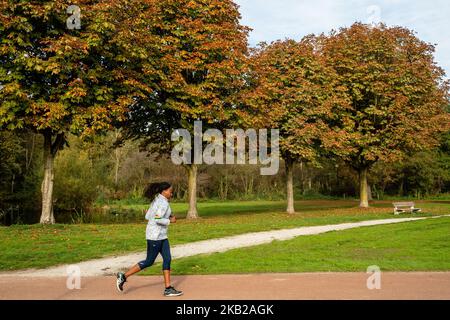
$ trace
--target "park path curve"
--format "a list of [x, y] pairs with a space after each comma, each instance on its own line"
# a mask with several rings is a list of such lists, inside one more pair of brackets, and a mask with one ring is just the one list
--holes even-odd
[[[172, 246], [171, 250], [172, 258], [177, 259], [196, 255], [223, 252], [233, 249], [247, 247], [269, 243], [275, 240], [288, 240], [299, 236], [320, 234], [332, 231], [336, 231], [369, 226], [399, 223], [444, 217], [450, 217], [450, 215], [440, 215], [442, 216], [409, 218], [397, 218], [365, 221], [327, 225], [313, 226], [257, 232], [243, 234], [221, 238], [205, 240]], [[140, 252], [117, 256], [108, 257], [76, 263], [75, 265], [79, 267], [81, 272], [81, 276], [87, 277], [104, 276], [110, 276], [119, 271], [126, 270], [132, 265], [145, 258], [145, 252]], [[67, 276], [68, 265], [62, 265], [43, 269], [33, 269], [5, 272], [0, 272], [0, 277], [10, 276], [39, 277], [63, 277]], [[158, 255], [157, 262], [162, 259]]]

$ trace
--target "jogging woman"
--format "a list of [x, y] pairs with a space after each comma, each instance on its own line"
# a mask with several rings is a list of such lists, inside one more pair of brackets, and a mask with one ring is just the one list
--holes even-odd
[[164, 261], [162, 266], [165, 285], [164, 296], [178, 296], [184, 293], [175, 289], [170, 283], [170, 270], [171, 256], [169, 242], [167, 235], [168, 224], [176, 222], [176, 218], [172, 216], [169, 201], [172, 196], [173, 190], [171, 185], [165, 181], [161, 183], [151, 183], [145, 190], [144, 195], [151, 200], [153, 200], [145, 216], [148, 221], [146, 230], [147, 248], [147, 254], [146, 259], [140, 262], [135, 265], [125, 273], [121, 272], [117, 273], [117, 289], [122, 293], [124, 284], [130, 276], [152, 265], [160, 252]]

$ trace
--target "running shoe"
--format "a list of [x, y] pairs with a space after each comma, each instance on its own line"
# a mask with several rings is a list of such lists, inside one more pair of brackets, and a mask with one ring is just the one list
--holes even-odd
[[183, 294], [183, 292], [181, 291], [176, 290], [172, 285], [164, 290], [164, 296], [171, 297], [175, 296], [179, 296]]
[[116, 285], [117, 289], [119, 292], [123, 292], [123, 286], [126, 281], [126, 278], [124, 273], [123, 272], [119, 272], [118, 274], [117, 272], [117, 276]]

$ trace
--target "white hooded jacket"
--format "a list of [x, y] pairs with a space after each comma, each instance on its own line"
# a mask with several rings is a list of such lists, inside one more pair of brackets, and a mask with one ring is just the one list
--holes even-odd
[[144, 218], [149, 221], [148, 222], [146, 230], [146, 240], [162, 240], [167, 239], [168, 226], [170, 222], [171, 209], [168, 200], [162, 194], [158, 194], [153, 201], [150, 206]]

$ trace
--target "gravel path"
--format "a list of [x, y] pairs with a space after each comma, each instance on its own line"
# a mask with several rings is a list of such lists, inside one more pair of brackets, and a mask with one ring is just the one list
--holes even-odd
[[[449, 217], [450, 215], [443, 216], [412, 218], [399, 218], [376, 220], [330, 225], [315, 226], [250, 233], [216, 239], [195, 242], [172, 246], [171, 251], [173, 259], [178, 259], [195, 255], [222, 252], [232, 249], [253, 246], [272, 242], [274, 240], [288, 240], [299, 236], [308, 235], [314, 235], [332, 231], [343, 230], [367, 226], [390, 224], [444, 217]], [[126, 270], [131, 266], [139, 261], [145, 259], [145, 252], [141, 252], [118, 256], [109, 257], [81, 262], [76, 264], [81, 269], [81, 277], [110, 276], [121, 270]], [[19, 277], [66, 277], [68, 264], [44, 269], [31, 269], [0, 273], [0, 277], [6, 277], [10, 276]], [[159, 256], [157, 261], [162, 260]]]

